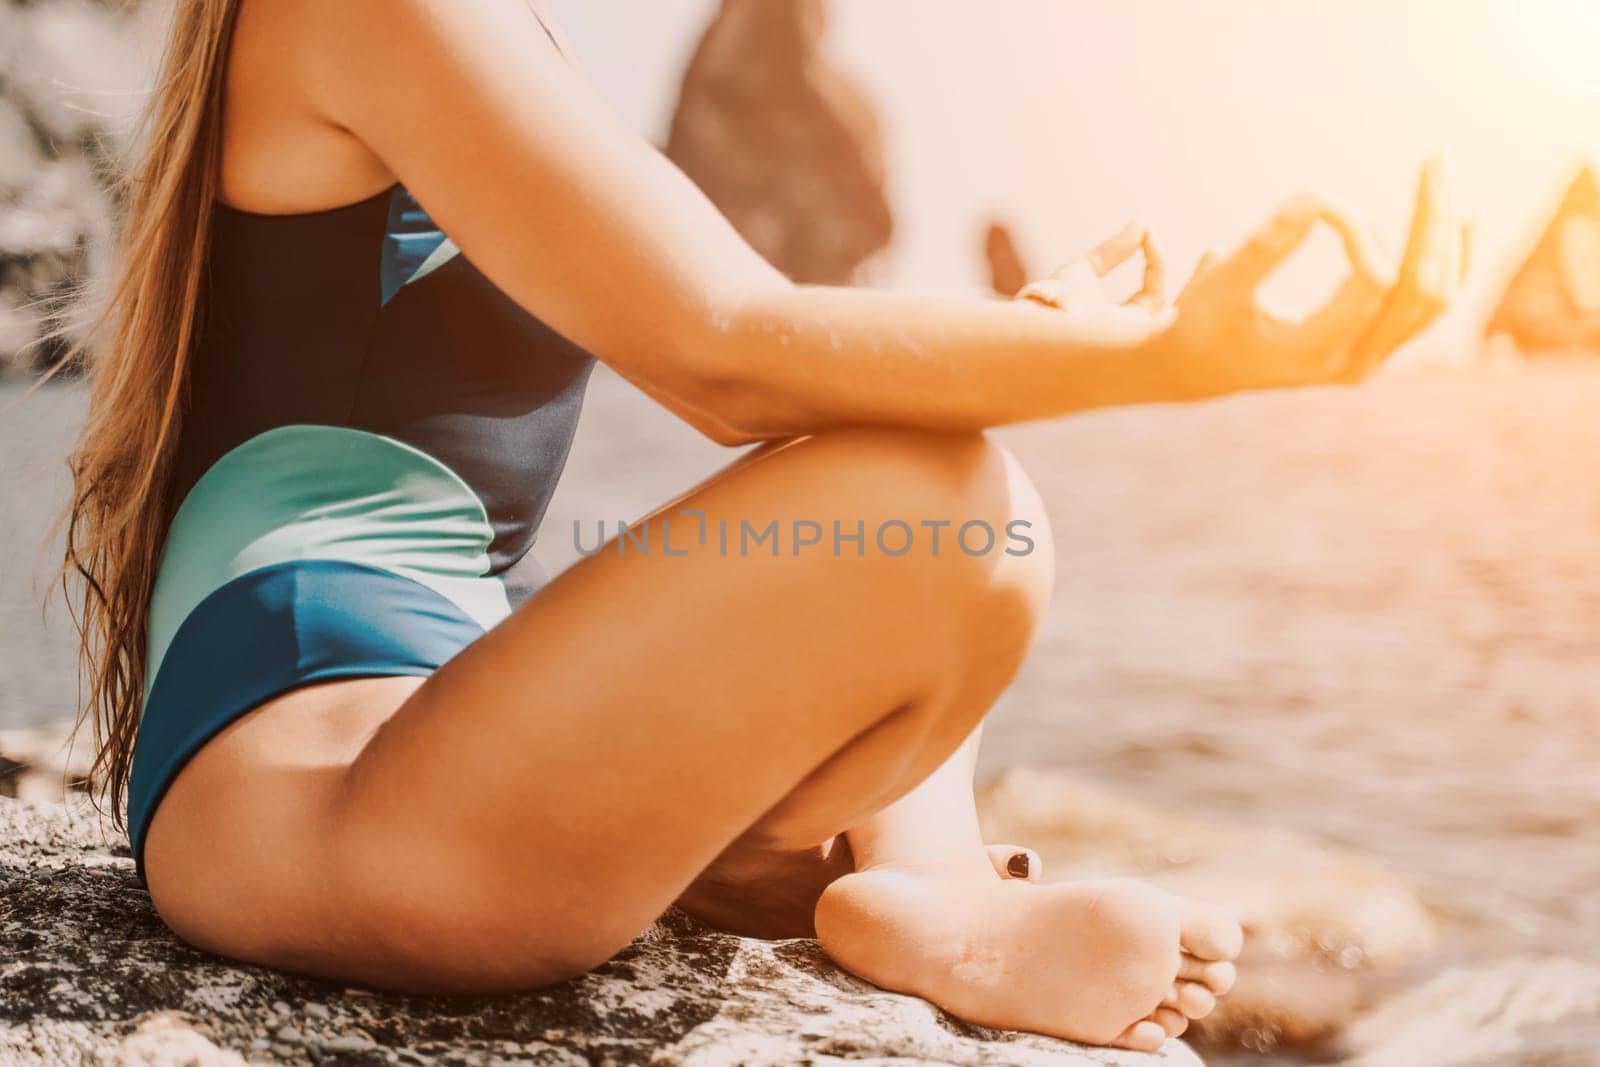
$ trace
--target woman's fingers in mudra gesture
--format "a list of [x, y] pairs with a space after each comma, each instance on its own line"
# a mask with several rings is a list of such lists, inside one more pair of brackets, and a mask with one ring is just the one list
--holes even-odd
[[1402, 345], [1415, 337], [1447, 309], [1460, 288], [1469, 265], [1471, 230], [1455, 208], [1439, 162], [1425, 167], [1419, 185], [1416, 208], [1398, 276], [1379, 315], [1357, 343], [1352, 353], [1351, 368], [1357, 378], [1369, 371]]
[[[1206, 257], [1177, 300], [1178, 313], [1167, 339], [1179, 373], [1195, 394], [1212, 395], [1241, 389], [1360, 380], [1437, 318], [1453, 300], [1465, 272], [1468, 235], [1451, 202], [1440, 163], [1434, 162], [1422, 169], [1407, 246], [1399, 266], [1394, 265], [1371, 235], [1335, 208], [1312, 196], [1293, 200], [1228, 258]], [[1256, 296], [1262, 285], [1295, 253], [1319, 224], [1327, 225], [1340, 237], [1351, 273], [1324, 305], [1299, 321], [1286, 321], [1263, 310]]]
[[1049, 278], [1030, 284], [1018, 293], [1017, 297], [1069, 312], [1102, 314], [1117, 310], [1101, 286], [1105, 276], [1128, 261], [1136, 254], [1143, 253], [1144, 267], [1141, 288], [1123, 303], [1122, 307], [1144, 312], [1157, 312], [1166, 302], [1166, 265], [1158, 242], [1152, 230], [1142, 222], [1134, 221], [1090, 251], [1063, 264]]

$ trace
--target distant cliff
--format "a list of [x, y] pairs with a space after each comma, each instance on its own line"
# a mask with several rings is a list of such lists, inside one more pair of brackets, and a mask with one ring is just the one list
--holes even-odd
[[1487, 327], [1487, 337], [1507, 339], [1524, 355], [1600, 355], [1600, 182], [1593, 170], [1585, 167], [1573, 181], [1526, 263], [1516, 273]]
[[34, 368], [52, 363], [62, 355], [62, 344], [46, 341], [55, 324], [52, 310], [76, 285], [99, 276], [109, 265], [116, 210], [112, 188], [151, 70], [153, 31], [164, 5], [157, 0], [118, 3], [83, 0], [0, 0], [0, 367]]
[[889, 245], [894, 221], [884, 184], [883, 150], [875, 111], [859, 88], [826, 55], [822, 45], [826, 13], [821, 0], [726, 0], [701, 40], [685, 74], [666, 149], [670, 158], [698, 185], [757, 251], [795, 282], [842, 285], [858, 280], [862, 267]]

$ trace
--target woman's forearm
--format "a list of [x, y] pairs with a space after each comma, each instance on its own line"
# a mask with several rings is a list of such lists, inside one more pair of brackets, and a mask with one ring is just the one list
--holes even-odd
[[1163, 360], [1160, 337], [1170, 317], [1142, 314], [1078, 317], [1025, 302], [938, 298], [890, 292], [823, 287], [773, 286], [740, 301], [736, 310], [714, 314], [708, 336], [691, 341], [699, 351], [683, 355], [700, 369], [686, 403], [743, 438], [792, 435], [844, 424], [882, 424], [942, 431], [965, 431], [1109, 406], [1183, 399], [1177, 378]]
[[[756, 254], [684, 175], [637, 137], [576, 74], [520, 5], [413, 2], [309, 5], [316, 17], [296, 24], [307, 40], [364, 39], [367, 48], [331, 51], [308, 45], [320, 122], [358, 137], [372, 165], [402, 181], [487, 277], [530, 311], [718, 440], [737, 441], [861, 423], [962, 431], [1112, 405], [1202, 397], [1242, 389], [1357, 380], [1432, 319], [1458, 286], [1464, 240], [1435, 167], [1424, 172], [1405, 259], [1394, 272], [1339, 215], [1313, 200], [1299, 198], [1186, 289], [1176, 308], [1149, 315], [1062, 313], [1029, 305], [790, 285]], [[1256, 305], [1255, 291], [1321, 221], [1345, 235], [1352, 273], [1328, 306], [1298, 323], [1277, 322]]]

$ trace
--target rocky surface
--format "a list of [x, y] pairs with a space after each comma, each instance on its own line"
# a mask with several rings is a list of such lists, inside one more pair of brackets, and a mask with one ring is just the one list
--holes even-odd
[[1343, 1063], [1355, 1067], [1600, 1067], [1600, 966], [1556, 958], [1521, 957], [1479, 964], [1452, 967], [1387, 1001], [1351, 1026], [1342, 1040]]
[[[978, 795], [987, 839], [1025, 842], [1042, 853], [1047, 881], [1106, 874], [1147, 878], [1180, 893], [1232, 906], [1250, 932], [1240, 984], [1196, 1034], [1215, 1048], [1269, 1049], [1329, 1045], [1382, 999], [1419, 975], [1434, 956], [1438, 926], [1419, 895], [1377, 865], [1276, 832], [1245, 832], [1149, 808], [1066, 776], [1016, 768], [990, 781]], [[63, 727], [0, 732], [0, 791], [39, 801], [58, 797], [85, 772], [83, 744], [68, 748]], [[729, 958], [765, 958], [772, 967], [769, 946], [702, 933], [700, 937], [728, 944]], [[5, 766], [11, 766], [11, 789], [6, 789]]]
[[95, 281], [110, 263], [115, 204], [111, 185], [151, 68], [150, 30], [159, 15], [157, 3], [93, 3], [86, 0], [0, 0], [0, 370], [12, 363], [33, 367], [55, 359], [60, 346], [40, 343], [54, 328], [58, 302], [78, 283]]
[[[788, 1064], [851, 1061], [904, 1064], [1199, 1065], [1199, 1058], [1176, 1041], [1159, 1057], [1092, 1049], [965, 1025], [917, 999], [882, 992], [833, 968], [812, 941], [763, 942], [722, 935], [672, 912], [616, 961], [581, 979], [535, 995], [461, 1000], [379, 994], [228, 963], [186, 947], [166, 931], [137, 880], [123, 839], [105, 833], [79, 797], [68, 805], [0, 799], [0, 1063], [114, 1065], [288, 1063]], [[1017, 770], [986, 787], [981, 800], [987, 831], [1038, 846], [1050, 880], [1088, 873], [1142, 874], [1179, 891], [1234, 904], [1251, 933], [1240, 986], [1197, 1037], [1229, 1065], [1243, 1053], [1311, 1043], [1313, 1061], [1370, 1067], [1600, 1067], [1600, 965], [1529, 956], [1439, 966], [1431, 958], [1434, 925], [1423, 905], [1400, 883], [1362, 861], [1279, 834], [1229, 830], [1139, 807], [1069, 779]]]
[[1555, 215], [1522, 268], [1515, 275], [1487, 327], [1489, 339], [1509, 342], [1524, 355], [1600, 355], [1600, 181], [1592, 169], [1584, 168], [1569, 187]]
[[801, 283], [846, 284], [857, 279], [863, 265], [888, 245], [894, 228], [884, 185], [883, 153], [875, 114], [862, 92], [825, 58], [821, 45], [825, 19], [821, 0], [725, 0], [698, 47], [685, 74], [666, 149], [669, 157], [695, 181], [757, 251], [792, 279]]
[[455, 1063], [766, 1065], [851, 1061], [906, 1064], [1198, 1067], [1195, 1055], [1176, 1041], [1160, 1056], [1087, 1049], [1037, 1037], [1002, 1033], [963, 1024], [917, 999], [884, 993], [837, 970], [811, 941], [760, 942], [715, 933], [673, 912], [612, 963], [581, 979], [535, 995], [465, 1000], [382, 995], [228, 963], [189, 948], [167, 933], [135, 877], [124, 840], [106, 836], [83, 806], [0, 800], [0, 1063], [156, 1065]]

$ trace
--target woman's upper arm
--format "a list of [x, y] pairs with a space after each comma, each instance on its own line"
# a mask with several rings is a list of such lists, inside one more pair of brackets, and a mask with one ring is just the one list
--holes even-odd
[[788, 284], [743, 241], [696, 187], [613, 113], [559, 54], [525, 0], [319, 0], [314, 4], [317, 96], [329, 119], [344, 126], [372, 149], [479, 268], [515, 299], [600, 358], [672, 395], [717, 368], [697, 365], [696, 343], [715, 333], [718, 314], [751, 292]]

